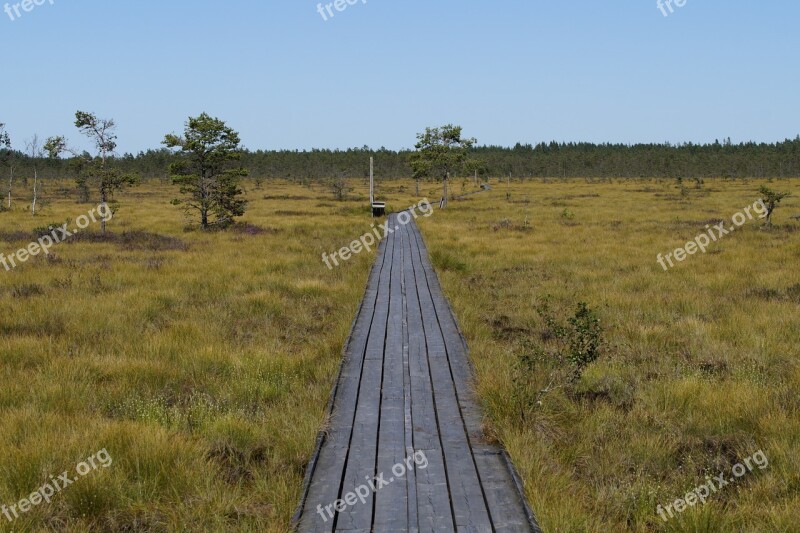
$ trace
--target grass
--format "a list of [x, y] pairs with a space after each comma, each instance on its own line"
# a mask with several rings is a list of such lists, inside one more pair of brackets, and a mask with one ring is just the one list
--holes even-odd
[[[371, 258], [365, 254], [350, 260], [345, 268], [328, 271], [319, 258], [349, 242], [365, 222], [363, 202], [328, 202], [327, 192], [283, 184], [249, 190], [250, 210], [242, 227], [226, 232], [187, 231], [183, 212], [169, 204], [174, 188], [150, 183], [121, 196], [122, 209], [108, 225], [112, 235], [102, 239], [95, 226], [9, 272], [0, 272], [0, 503], [14, 504], [48, 480], [105, 447], [115, 463], [82, 479], [49, 505], [40, 505], [14, 522], [17, 530], [285, 531], [300, 494], [304, 469], [319, 430], [344, 341], [362, 293]], [[33, 229], [52, 220], [73, 219], [94, 207], [52, 197], [50, 205], [36, 218], [21, 210], [0, 213], [0, 249], [7, 255], [32, 241]], [[276, 216], [278, 210], [308, 212], [303, 216]]]
[[[420, 223], [434, 262], [468, 340], [487, 417], [487, 430], [508, 448], [525, 482], [530, 501], [546, 531], [646, 531], [789, 530], [794, 527], [800, 481], [797, 348], [800, 343], [797, 230], [797, 199], [790, 199], [775, 214], [775, 228], [765, 232], [754, 222], [665, 273], [654, 259], [694, 238], [711, 219], [726, 219], [756, 200], [759, 183], [712, 181], [680, 195], [673, 182], [649, 180], [604, 182], [538, 180], [512, 184], [508, 203], [505, 183], [457, 202]], [[320, 260], [370, 229], [364, 196], [338, 203], [327, 189], [277, 182], [248, 188], [249, 209], [241, 226], [226, 232], [188, 231], [183, 212], [169, 204], [175, 188], [151, 182], [126, 193], [104, 239], [96, 226], [0, 277], [0, 504], [11, 505], [100, 449], [108, 450], [114, 465], [89, 473], [48, 504], [40, 505], [14, 522], [14, 530], [91, 531], [286, 531], [300, 494], [305, 464], [311, 454], [340, 357], [374, 255], [364, 252], [331, 271]], [[533, 350], [554, 348], [554, 339], [536, 309], [546, 295], [559, 319], [567, 320], [581, 300], [598, 314], [606, 337], [600, 360], [588, 366], [580, 380], [543, 395], [540, 405], [525, 400], [544, 386], [553, 361], [544, 361], [542, 374], [524, 374], [519, 361]], [[82, 215], [94, 206], [77, 204], [62, 193], [70, 183], [47, 184], [44, 210], [36, 218], [20, 208], [0, 213], [0, 252], [9, 253], [29, 243], [36, 228]], [[771, 463], [664, 526], [654, 507], [669, 502], [761, 448]], [[380, 197], [396, 209], [415, 204], [412, 183], [391, 182], [379, 186]], [[775, 181], [769, 187], [800, 194], [797, 182]], [[430, 183], [422, 193], [435, 200], [440, 187]]]
[[[800, 502], [800, 463], [796, 451], [800, 443], [798, 346], [800, 342], [800, 279], [797, 275], [799, 224], [789, 220], [798, 211], [798, 182], [775, 180], [769, 187], [795, 193], [775, 214], [775, 227], [768, 232], [754, 221], [665, 272], [655, 260], [701, 234], [710, 220], [730, 220], [733, 215], [758, 199], [759, 182], [708, 180], [703, 187], [679, 194], [673, 181], [661, 180], [537, 180], [511, 184], [511, 202], [506, 201], [506, 184], [496, 184], [495, 190], [454, 203], [422, 228], [446, 290], [467, 337], [490, 429], [507, 447], [526, 484], [527, 495], [545, 531], [795, 531]], [[557, 319], [565, 323], [582, 301], [599, 316], [605, 339], [601, 357], [578, 380], [540, 396], [558, 364], [545, 358], [530, 374], [519, 362], [539, 350], [553, 355], [553, 331], [536, 309], [547, 299]], [[704, 482], [706, 475], [726, 471], [761, 448], [769, 459], [769, 467], [749, 473], [712, 496], [705, 506], [695, 506], [664, 524], [655, 507], [669, 504]]]

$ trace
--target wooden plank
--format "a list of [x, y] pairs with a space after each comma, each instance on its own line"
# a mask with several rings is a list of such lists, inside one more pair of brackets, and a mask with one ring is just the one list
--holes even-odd
[[378, 257], [370, 273], [364, 300], [357, 316], [346, 348], [339, 379], [334, 391], [332, 410], [326, 434], [321, 443], [318, 455], [306, 493], [306, 499], [298, 527], [299, 531], [328, 532], [333, 531], [334, 519], [323, 510], [322, 516], [318, 515], [318, 510], [334, 503], [338, 496], [347, 456], [362, 368], [369, 332], [372, 326], [375, 306], [380, 297], [379, 284], [383, 271], [388, 265], [385, 243], [381, 243]]
[[417, 226], [414, 225], [411, 230], [420, 248], [421, 263], [424, 271], [426, 280], [446, 345], [449, 356], [450, 367], [456, 389], [458, 402], [472, 444], [483, 443], [482, 415], [477, 398], [474, 391], [474, 377], [467, 350], [466, 342], [463, 337], [448, 302], [445, 297], [430, 261], [426, 246]]
[[497, 531], [540, 531], [519, 487], [510, 470], [512, 467], [501, 450], [495, 446], [486, 445], [481, 422], [482, 415], [473, 387], [473, 370], [468, 358], [468, 348], [450, 306], [445, 297], [430, 261], [425, 244], [417, 227], [413, 226], [411, 230], [419, 244], [420, 258], [449, 356], [450, 370], [463, 422], [468, 435], [471, 449], [482, 487], [482, 494], [486, 501], [493, 528]]
[[422, 263], [420, 241], [414, 236], [412, 248], [412, 259], [414, 266], [417, 289], [428, 351], [429, 377], [434, 397], [434, 403], [447, 476], [451, 506], [456, 527], [474, 527], [481, 531], [492, 531], [492, 522], [482, 492], [479, 476], [471, 452], [469, 442], [461, 415], [454, 385], [450, 371], [447, 351]]
[[[355, 415], [345, 471], [338, 498], [342, 498], [376, 476], [377, 447], [380, 418], [381, 390], [383, 378], [386, 333], [391, 297], [391, 286], [392, 272], [395, 267], [394, 256], [396, 240], [388, 236], [385, 249], [387, 268], [383, 269], [379, 282], [379, 297], [375, 307], [372, 327], [368, 338]], [[372, 523], [375, 492], [370, 491], [364, 503], [359, 502], [336, 515], [336, 530], [348, 530], [371, 529]]]
[[424, 453], [428, 461], [427, 469], [415, 471], [416, 483], [417, 522], [420, 531], [451, 531], [455, 530], [447, 480], [440, 440], [429, 370], [424, 328], [419, 300], [417, 281], [413, 261], [413, 242], [410, 238], [405, 241], [406, 260], [404, 264], [404, 277], [406, 288], [406, 302], [408, 329], [409, 379], [414, 450]]
[[489, 507], [493, 517], [497, 517], [494, 524], [497, 531], [502, 532], [530, 531], [530, 526], [520, 494], [513, 490], [513, 481], [507, 468], [501, 452], [496, 447], [488, 446], [473, 447], [473, 452], [477, 463]]
[[408, 235], [401, 231], [395, 233], [390, 237], [394, 242], [394, 265], [391, 276], [389, 318], [387, 323], [378, 446], [377, 473], [382, 475], [391, 482], [376, 493], [373, 528], [378, 531], [408, 531], [408, 479], [404, 467], [395, 471], [403, 473], [400, 478], [393, 470], [398, 465], [405, 465], [406, 454], [405, 423], [405, 386], [403, 353], [405, 340], [403, 334], [404, 313], [403, 284], [404, 243], [408, 240]]
[[[407, 457], [415, 457], [416, 452], [414, 448], [412, 406], [413, 399], [412, 394], [410, 366], [409, 335], [409, 315], [406, 278], [407, 268], [411, 261], [410, 250], [410, 235], [407, 229], [402, 242], [403, 264], [401, 282], [403, 301], [403, 322], [402, 326], [403, 344], [404, 411], [404, 424], [406, 453]], [[416, 483], [416, 466], [409, 470], [407, 476], [407, 514], [408, 532], [413, 533], [420, 532]]]

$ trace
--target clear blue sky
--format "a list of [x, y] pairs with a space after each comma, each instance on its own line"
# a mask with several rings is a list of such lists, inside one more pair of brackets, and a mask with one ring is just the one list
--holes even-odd
[[87, 110], [118, 121], [120, 153], [158, 147], [165, 133], [180, 130], [187, 117], [204, 111], [219, 117], [241, 132], [244, 145], [250, 149], [380, 147], [412, 147], [417, 132], [432, 124], [459, 123], [482, 144], [512, 145], [518, 141], [707, 142], [719, 139], [775, 141], [800, 134], [800, 30], [800, 3], [787, 0], [690, 0], [665, 18], [653, 0], [380, 0], [360, 1], [324, 22], [314, 0], [52, 0], [15, 19], [0, 11], [0, 49], [4, 50], [0, 84], [0, 122], [6, 122], [17, 146], [30, 135], [67, 134], [75, 146], [86, 147], [72, 124], [75, 110]]

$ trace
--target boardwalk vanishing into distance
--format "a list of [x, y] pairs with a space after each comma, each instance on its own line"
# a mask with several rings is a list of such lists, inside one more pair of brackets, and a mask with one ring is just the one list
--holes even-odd
[[395, 214], [389, 218], [389, 227], [397, 229], [383, 241], [346, 348], [340, 374], [332, 394], [330, 420], [308, 468], [303, 498], [294, 522], [300, 532], [501, 531], [540, 531], [523, 497], [521, 485], [503, 450], [487, 442], [481, 429], [481, 413], [471, 385], [472, 374], [466, 344], [434, 272], [421, 235], [415, 223], [400, 225]]

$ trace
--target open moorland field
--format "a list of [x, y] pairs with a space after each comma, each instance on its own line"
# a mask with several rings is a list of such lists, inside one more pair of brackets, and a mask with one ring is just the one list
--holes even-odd
[[[632, 180], [607, 183], [551, 182], [511, 186], [511, 203], [506, 202], [505, 184], [437, 213], [423, 229], [441, 278], [469, 344], [478, 379], [477, 386], [493, 431], [508, 449], [524, 479], [530, 502], [545, 531], [797, 531], [800, 478], [800, 393], [800, 273], [800, 224], [788, 218], [800, 212], [797, 199], [787, 201], [775, 215], [775, 228], [764, 232], [761, 221], [752, 221], [665, 272], [655, 258], [682, 246], [722, 220], [730, 230], [732, 217], [758, 199], [759, 182], [710, 180], [681, 194], [672, 180]], [[535, 393], [549, 386], [554, 367], [545, 356], [535, 364], [526, 364], [536, 352], [557, 353], [556, 328], [574, 316], [578, 303], [586, 302], [599, 318], [604, 340], [598, 361], [588, 367], [579, 381], [541, 395]], [[658, 504], [666, 506], [723, 472], [731, 479], [732, 468], [761, 449], [767, 460], [716, 492], [665, 523], [655, 511]], [[800, 194], [797, 181], [775, 180], [768, 186]], [[550, 310], [537, 313], [546, 299]]]
[[[663, 530], [680, 531], [793, 531], [800, 500], [799, 346], [800, 342], [800, 223], [788, 218], [800, 213], [798, 181], [711, 181], [679, 190], [673, 180], [538, 180], [506, 184], [491, 180], [493, 190], [470, 196], [419, 222], [434, 263], [469, 344], [489, 433], [507, 448], [524, 482], [529, 500], [545, 531]], [[7, 272], [0, 269], [0, 505], [14, 503], [102, 449], [110, 460], [82, 477], [49, 504], [35, 507], [14, 521], [14, 530], [93, 531], [286, 531], [300, 497], [305, 466], [312, 452], [342, 352], [375, 253], [363, 252], [330, 271], [320, 259], [371, 230], [365, 182], [352, 181], [357, 194], [338, 202], [324, 186], [273, 182], [247, 186], [248, 209], [239, 226], [221, 233], [190, 230], [181, 210], [169, 204], [176, 187], [150, 182], [119, 195], [122, 207], [101, 239], [98, 224]], [[48, 202], [36, 217], [20, 209], [0, 213], [0, 251], [7, 255], [32, 241], [37, 228], [73, 221], [95, 206], [75, 203], [70, 183], [46, 183], [42, 197]], [[761, 184], [794, 194], [776, 212], [771, 230], [754, 219], [666, 271], [655, 261], [718, 224], [753, 204]], [[598, 358], [579, 375], [565, 378], [565, 346], [583, 301], [600, 327], [581, 331], [588, 337], [601, 331]], [[718, 475], [760, 452], [768, 460], [665, 523], [655, 511]], [[396, 211], [418, 202], [411, 180], [380, 183], [378, 196]], [[438, 199], [439, 185], [425, 183], [422, 193]]]
[[[14, 522], [20, 530], [44, 523], [54, 530], [88, 530], [285, 531], [300, 494], [305, 465], [311, 454], [351, 321], [362, 295], [371, 258], [365, 254], [331, 273], [322, 263], [320, 254], [340, 248], [365, 221], [358, 202], [333, 202], [325, 191], [271, 183], [265, 190], [250, 189], [247, 226], [225, 232], [186, 232], [183, 211], [168, 204], [176, 192], [173, 186], [144, 185], [121, 196], [122, 208], [108, 225], [114, 240], [102, 243], [97, 225], [13, 270], [0, 272], [0, 410], [0, 502], [11, 504], [30, 494], [49, 478], [73, 467], [99, 449], [107, 449], [114, 465], [83, 477], [49, 505], [37, 507]], [[55, 200], [36, 219], [21, 211], [0, 213], [0, 249], [9, 253], [29, 243], [33, 228], [78, 217], [93, 207], [70, 200]], [[47, 198], [63, 197], [56, 184], [46, 185]]]

